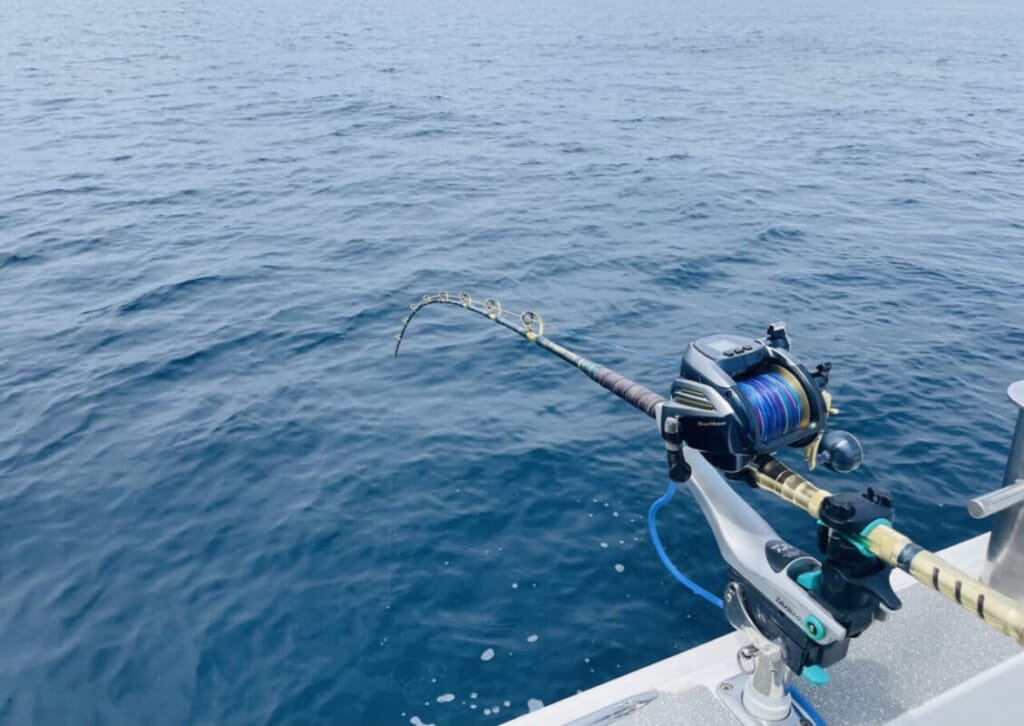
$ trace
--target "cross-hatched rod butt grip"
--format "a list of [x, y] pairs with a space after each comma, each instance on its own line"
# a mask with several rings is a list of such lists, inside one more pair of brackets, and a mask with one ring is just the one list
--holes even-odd
[[1024, 605], [1008, 597], [947, 562], [934, 553], [924, 549], [914, 543], [906, 536], [886, 525], [878, 525], [866, 537], [870, 550], [880, 559], [892, 566], [902, 570], [924, 585], [939, 592], [1019, 644], [1024, 646]]

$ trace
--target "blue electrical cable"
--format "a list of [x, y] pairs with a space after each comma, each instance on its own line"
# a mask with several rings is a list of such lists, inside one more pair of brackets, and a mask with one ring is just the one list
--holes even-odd
[[814, 726], [827, 726], [824, 719], [821, 715], [798, 689], [794, 686], [790, 686], [789, 693], [794, 700], [810, 718]]
[[657, 531], [655, 518], [658, 511], [671, 500], [677, 490], [675, 482], [670, 482], [664, 495], [651, 504], [648, 514], [648, 524], [653, 545], [662, 563], [674, 577], [692, 592], [718, 608], [723, 608], [723, 601], [719, 598], [682, 574], [670, 560], [662, 545]]
[[[653, 502], [648, 513], [648, 523], [651, 540], [659, 559], [668, 571], [682, 584], [693, 593], [719, 608], [723, 608], [723, 601], [718, 597], [705, 589], [681, 573], [672, 562], [663, 548], [656, 526], [656, 515], [659, 510], [672, 499], [676, 491], [676, 484], [670, 481], [664, 494]], [[824, 719], [796, 687], [791, 685], [789, 691], [794, 700], [804, 711], [808, 715], [815, 726], [826, 726]]]

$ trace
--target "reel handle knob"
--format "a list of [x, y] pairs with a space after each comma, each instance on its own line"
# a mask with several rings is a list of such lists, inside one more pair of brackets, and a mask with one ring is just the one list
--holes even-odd
[[823, 434], [819, 445], [818, 462], [838, 473], [848, 473], [854, 471], [862, 464], [864, 456], [863, 449], [858, 439], [851, 433], [839, 430], [829, 430]]

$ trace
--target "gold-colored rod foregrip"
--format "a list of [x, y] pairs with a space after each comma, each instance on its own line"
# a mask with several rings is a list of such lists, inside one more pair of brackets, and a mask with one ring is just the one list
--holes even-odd
[[814, 518], [818, 518], [821, 505], [832, 493], [818, 487], [778, 461], [770, 458], [758, 468], [752, 470], [758, 487], [769, 491], [804, 510]]
[[[879, 524], [870, 530], [863, 542], [873, 554], [887, 564], [907, 573], [918, 581], [954, 601], [998, 631], [1024, 646], [1024, 605], [995, 590], [916, 544], [907, 536], [884, 524]], [[821, 505], [832, 493], [818, 487], [777, 460], [771, 459], [751, 471], [758, 486], [801, 508], [813, 517], [818, 518]]]

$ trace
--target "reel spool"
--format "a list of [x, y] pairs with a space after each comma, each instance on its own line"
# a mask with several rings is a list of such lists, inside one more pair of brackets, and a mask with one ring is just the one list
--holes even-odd
[[859, 466], [861, 455], [859, 443], [849, 434], [833, 431], [828, 440], [841, 448], [834, 457], [828, 447], [819, 453], [818, 449], [827, 425], [830, 407], [826, 389], [831, 366], [825, 362], [811, 372], [789, 352], [790, 340], [783, 324], [770, 325], [766, 339], [754, 340], [728, 335], [713, 335], [691, 342], [683, 356], [679, 377], [673, 382], [670, 401], [663, 407], [662, 420], [674, 417], [678, 423], [674, 438], [702, 452], [713, 465], [726, 472], [735, 473], [747, 467], [756, 457], [773, 453], [784, 447], [808, 447], [810, 468], [820, 461], [837, 470], [850, 471]]
[[810, 404], [806, 392], [795, 377], [785, 369], [777, 365], [771, 365], [766, 372], [736, 382], [738, 389], [754, 414], [761, 436], [765, 440], [773, 440], [807, 428], [810, 423]]

